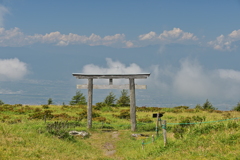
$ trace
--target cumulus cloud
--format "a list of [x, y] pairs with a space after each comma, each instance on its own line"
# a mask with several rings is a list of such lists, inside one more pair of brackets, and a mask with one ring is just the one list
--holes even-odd
[[143, 71], [137, 64], [133, 63], [128, 66], [118, 61], [114, 61], [110, 58], [106, 58], [107, 66], [108, 67], [102, 67], [92, 64], [87, 65], [83, 67], [83, 73], [94, 73], [111, 74], [118, 74], [129, 73], [127, 74], [136, 73], [142, 73]]
[[237, 45], [235, 43], [240, 41], [240, 28], [239, 30], [235, 30], [233, 31], [229, 34], [227, 36], [221, 35], [220, 36], [216, 38], [216, 40], [208, 42], [208, 44], [214, 48], [215, 50], [226, 51], [231, 51], [237, 48]]
[[[106, 67], [103, 67], [92, 64], [85, 65], [82, 70], [82, 73], [86, 73], [101, 74], [128, 74], [145, 73], [143, 69], [140, 68], [137, 64], [133, 63], [128, 66], [118, 61], [114, 61], [110, 58], [106, 58]], [[114, 80], [114, 83], [118, 83], [117, 84], [125, 82], [124, 80]], [[99, 81], [98, 81], [98, 82], [102, 83]]]
[[70, 32], [67, 36], [66, 34], [62, 34], [58, 31], [45, 34], [46, 35], [38, 34], [30, 35], [26, 35], [22, 32], [21, 32], [19, 28], [15, 27], [15, 28], [7, 30], [4, 28], [0, 28], [0, 46], [6, 47], [7, 46], [16, 47], [34, 44], [35, 43], [54, 44], [58, 46], [64, 46], [78, 44], [84, 44], [92, 46], [96, 46], [100, 45], [118, 47], [132, 47], [132, 46], [131, 42], [126, 42], [124, 34], [120, 34], [110, 35], [104, 37], [100, 37], [100, 36], [95, 34], [91, 34], [89, 37], [84, 35], [79, 35], [71, 33]]
[[186, 32], [185, 32], [179, 28], [173, 28], [173, 30], [168, 30], [170, 31], [165, 30], [164, 32], [159, 35], [152, 31], [146, 34], [140, 35], [139, 38], [140, 41], [148, 41], [148, 43], [155, 44], [161, 44], [178, 43], [183, 43], [187, 41], [195, 41], [199, 39], [192, 33]]
[[9, 13], [8, 9], [2, 5], [0, 3], [0, 27], [4, 26], [3, 25], [4, 18], [3, 18], [6, 13]]
[[70, 33], [68, 34], [61, 34], [59, 31], [43, 34], [26, 35], [18, 28], [17, 27], [7, 30], [4, 28], [0, 28], [0, 46], [4, 47], [8, 46], [13, 47], [18, 47], [38, 43], [49, 44], [53, 44], [58, 46], [79, 45], [83, 44], [93, 46], [97, 46], [101, 45], [122, 48], [126, 48], [141, 47], [146, 45], [157, 44], [163, 44], [161, 45], [172, 43], [184, 43], [187, 41], [196, 41], [198, 38], [191, 33], [185, 32], [178, 28], [173, 28], [173, 30], [168, 31], [164, 31], [159, 35], [152, 31], [148, 33], [139, 36], [139, 41], [127, 40], [126, 39], [124, 34], [109, 35], [102, 37], [93, 33], [89, 36]]
[[[240, 89], [240, 71], [229, 69], [220, 69], [210, 70], [205, 68], [196, 60], [186, 58], [179, 61], [179, 68], [174, 67], [170, 65], [166, 66], [153, 65], [147, 68], [142, 68], [138, 65], [134, 63], [127, 65], [118, 61], [114, 61], [110, 58], [106, 58], [106, 66], [104, 67], [92, 64], [85, 65], [82, 70], [83, 73], [145, 73], [151, 73], [150, 77], [145, 80], [136, 80], [137, 84], [143, 84], [147, 85], [150, 92], [156, 92], [161, 95], [170, 95], [176, 99], [195, 100], [204, 100], [208, 99], [212, 100], [229, 101], [239, 101]], [[114, 84], [127, 84], [130, 83], [126, 80], [114, 80]], [[108, 84], [108, 81], [104, 80], [94, 80], [94, 84]]]
[[161, 67], [157, 66], [153, 67], [155, 75], [152, 74], [151, 76], [155, 76], [154, 81], [159, 84], [154, 84], [154, 87], [158, 87], [161, 90], [165, 92], [176, 96], [177, 97], [182, 97], [192, 99], [205, 99], [209, 98], [225, 100], [234, 100], [238, 101], [240, 92], [240, 71], [226, 69], [222, 69], [210, 70], [206, 69], [200, 64], [195, 60], [188, 59], [180, 60], [180, 68], [175, 70], [172, 66], [165, 67]]
[[156, 33], [152, 31], [146, 34], [140, 35], [139, 38], [141, 40], [146, 40], [155, 39], [156, 37]]
[[20, 61], [19, 59], [15, 58], [13, 59], [0, 59], [0, 81], [19, 80], [23, 78], [28, 72], [27, 65], [26, 63]]

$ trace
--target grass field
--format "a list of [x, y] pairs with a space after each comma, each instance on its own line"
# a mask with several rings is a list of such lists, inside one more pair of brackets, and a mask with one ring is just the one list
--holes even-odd
[[[94, 109], [93, 128], [89, 130], [86, 127], [86, 106], [60, 106], [50, 105], [38, 106], [16, 105], [5, 105], [0, 105], [0, 160], [36, 160], [40, 159], [49, 160], [70, 160], [87, 159], [104, 160], [117, 159], [121, 160], [130, 159], [201, 159], [224, 159], [232, 159], [236, 160], [240, 159], [240, 123], [238, 117], [240, 117], [240, 112], [234, 111], [203, 110], [195, 109], [188, 109], [183, 107], [175, 108], [156, 108], [148, 109], [141, 107], [137, 109], [137, 120], [138, 122], [136, 134], [143, 134], [146, 136], [132, 137], [133, 132], [130, 131], [130, 121], [127, 113], [129, 112], [127, 107], [106, 107]], [[160, 130], [160, 135], [156, 137], [156, 118], [152, 118], [152, 114], [159, 112], [165, 113], [161, 120], [167, 120], [167, 138], [168, 142], [166, 146], [163, 145], [163, 137]], [[73, 130], [80, 131], [86, 131], [91, 134], [88, 137], [74, 136], [69, 135], [68, 132]], [[60, 127], [54, 127], [54, 122], [63, 123]], [[154, 135], [155, 141], [152, 143], [152, 135]], [[49, 129], [49, 125], [53, 125], [53, 127]]]

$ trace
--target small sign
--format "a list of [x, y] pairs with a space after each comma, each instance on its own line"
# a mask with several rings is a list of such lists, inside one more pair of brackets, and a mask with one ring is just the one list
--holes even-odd
[[161, 113], [153, 113], [152, 118], [157, 118], [157, 114], [159, 114], [159, 117], [162, 117], [164, 115]]

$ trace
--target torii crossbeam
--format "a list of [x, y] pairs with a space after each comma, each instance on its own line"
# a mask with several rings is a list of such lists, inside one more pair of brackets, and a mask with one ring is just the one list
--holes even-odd
[[[79, 79], [88, 79], [88, 84], [84, 85], [77, 85], [78, 90], [79, 89], [88, 89], [88, 101], [87, 106], [88, 104], [87, 113], [87, 126], [88, 128], [92, 128], [92, 99], [93, 89], [130, 89], [130, 109], [131, 125], [131, 129], [132, 131], [136, 131], [136, 104], [135, 93], [135, 89], [146, 89], [146, 85], [135, 85], [134, 79], [145, 79], [150, 76], [150, 73], [129, 74], [93, 74], [77, 73], [73, 73], [72, 75]], [[109, 85], [93, 85], [93, 79], [109, 79]], [[113, 79], [129, 79], [129, 85], [113, 85]]]

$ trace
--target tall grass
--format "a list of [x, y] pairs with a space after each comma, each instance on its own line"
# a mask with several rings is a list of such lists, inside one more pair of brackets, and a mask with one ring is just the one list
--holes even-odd
[[[78, 114], [86, 108], [86, 106], [59, 106], [49, 105], [49, 108], [44, 108], [41, 106], [5, 106], [1, 108], [0, 117], [0, 160], [22, 159], [24, 160], [45, 159], [49, 160], [82, 159], [159, 159], [240, 159], [240, 124], [239, 120], [233, 120], [210, 123], [204, 123], [182, 126], [178, 124], [170, 124], [173, 123], [180, 123], [187, 120], [191, 122], [199, 120], [199, 117], [205, 117], [204, 122], [214, 121], [236, 117], [240, 117], [240, 112], [234, 111], [222, 111], [192, 110], [182, 109], [178, 111], [174, 109], [161, 109], [165, 112], [162, 119], [167, 120], [167, 133], [168, 143], [166, 147], [163, 146], [163, 138], [161, 134], [156, 138], [155, 125], [156, 119], [152, 117], [153, 111], [141, 112], [137, 112], [137, 119], [148, 120], [148, 123], [138, 122], [138, 133], [150, 136], [148, 137], [140, 137], [136, 138], [131, 136], [130, 125], [129, 119], [120, 119], [112, 114], [119, 115], [120, 111], [128, 108], [119, 108], [115, 107], [111, 110], [96, 111], [101, 117], [105, 117], [106, 121], [102, 122], [96, 121], [93, 122], [93, 127], [90, 131], [86, 127], [86, 119], [79, 119]], [[63, 131], [76, 130], [85, 130], [91, 134], [89, 138], [73, 137], [74, 140], [62, 137], [57, 134], [53, 134], [47, 130], [47, 126], [56, 122], [76, 123], [80, 125], [73, 125], [68, 128], [63, 128]], [[31, 118], [32, 115], [38, 113], [45, 113], [46, 110], [51, 110], [52, 117], [46, 118], [46, 124], [42, 114], [38, 114], [38, 118]], [[176, 137], [174, 129], [176, 126], [183, 127], [183, 132], [181, 137]], [[154, 134], [155, 140], [153, 143], [151, 137]], [[144, 139], [144, 149], [142, 149], [142, 142]]]

